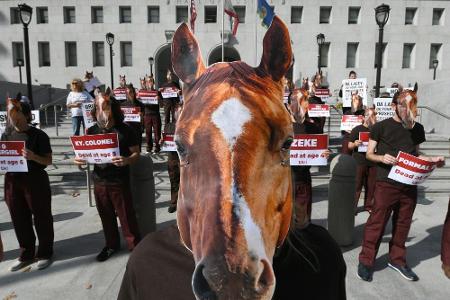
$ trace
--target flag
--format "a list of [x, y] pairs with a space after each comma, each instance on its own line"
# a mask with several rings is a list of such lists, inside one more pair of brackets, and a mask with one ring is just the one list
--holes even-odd
[[232, 33], [234, 37], [236, 34], [239, 22], [239, 19], [237, 14], [232, 5], [231, 0], [223, 0], [224, 2], [224, 12], [232, 18], [233, 18], [233, 24]]
[[268, 28], [271, 24], [275, 14], [273, 8], [268, 4], [267, 0], [258, 0], [257, 12], [262, 20], [262, 25]]
[[190, 24], [192, 32], [195, 33], [195, 22], [197, 15], [196, 7], [195, 4], [195, 0], [191, 0], [190, 13]]

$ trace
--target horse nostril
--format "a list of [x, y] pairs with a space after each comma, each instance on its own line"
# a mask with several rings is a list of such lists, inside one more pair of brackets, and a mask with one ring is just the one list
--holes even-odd
[[256, 285], [257, 290], [261, 292], [268, 289], [269, 288], [275, 284], [275, 279], [274, 272], [271, 265], [266, 259], [262, 259], [261, 262], [262, 266], [262, 270], [260, 274], [259, 278], [257, 278]]
[[217, 298], [216, 294], [213, 292], [208, 282], [205, 277], [203, 272], [204, 270], [204, 265], [199, 263], [195, 269], [192, 279], [192, 284], [194, 293], [197, 299], [202, 300], [216, 300]]

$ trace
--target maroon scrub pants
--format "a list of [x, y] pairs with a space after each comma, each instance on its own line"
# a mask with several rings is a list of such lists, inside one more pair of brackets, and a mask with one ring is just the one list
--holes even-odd
[[106, 242], [106, 247], [114, 249], [120, 249], [120, 240], [116, 216], [119, 218], [123, 235], [131, 252], [140, 240], [140, 236], [135, 213], [132, 202], [132, 197], [129, 184], [108, 184], [94, 183], [94, 193], [98, 212], [101, 219]]
[[392, 237], [389, 244], [389, 257], [391, 263], [402, 266], [406, 265], [406, 249], [405, 244], [412, 222], [412, 218], [417, 202], [417, 187], [408, 185], [395, 185], [388, 182], [378, 181], [377, 180], [375, 190], [373, 208], [365, 226], [362, 247], [359, 257], [359, 261], [363, 264], [370, 267], [373, 266], [386, 225], [393, 211], [392, 224]]
[[[159, 151], [160, 145], [159, 146], [161, 135], [161, 118], [159, 114], [160, 113], [156, 114], [146, 114], [144, 118], [144, 123], [146, 134], [146, 141], [148, 150], [151, 151], [153, 148], [153, 139], [154, 136], [155, 144], [155, 150]], [[152, 130], [153, 132], [153, 137], [152, 136]]]
[[376, 166], [358, 165], [357, 167], [356, 180], [355, 203], [355, 209], [357, 208], [363, 186], [365, 191], [364, 200], [364, 208], [366, 211], [370, 211], [372, 207], [373, 200], [375, 188], [376, 178]]
[[[21, 249], [19, 260], [26, 261], [36, 258], [41, 259], [49, 259], [53, 254], [54, 231], [53, 226], [53, 217], [51, 211], [51, 192], [49, 180], [47, 173], [43, 170], [39, 170], [26, 173], [7, 173], [5, 176], [5, 182], [4, 187], [5, 201], [8, 207], [18, 242]], [[35, 247], [36, 237], [33, 228], [33, 220], [39, 243], [38, 251], [35, 254]]]
[[442, 239], [442, 243], [441, 248], [442, 246], [441, 255], [441, 259], [443, 264], [447, 266], [450, 266], [450, 198], [449, 200], [449, 204], [447, 213], [444, 225]]

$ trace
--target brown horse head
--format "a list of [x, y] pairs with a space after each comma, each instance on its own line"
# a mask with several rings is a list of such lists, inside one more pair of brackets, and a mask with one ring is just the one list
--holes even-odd
[[147, 88], [146, 83], [146, 77], [142, 78], [139, 78], [140, 82], [141, 89], [145, 89]]
[[292, 114], [296, 122], [302, 124], [306, 118], [306, 114], [308, 110], [309, 100], [309, 94], [308, 90], [302, 88], [300, 89], [295, 89], [292, 91], [291, 98], [291, 103], [290, 107], [292, 112]]
[[183, 92], [185, 104], [177, 123], [175, 137], [181, 164], [181, 171], [177, 218], [182, 241], [192, 251], [196, 265], [192, 280], [193, 290], [198, 299], [270, 299], [276, 286], [272, 263], [275, 248], [284, 241], [290, 226], [292, 205], [290, 168], [283, 163], [289, 156], [289, 148], [293, 133], [290, 117], [282, 102], [283, 85], [282, 79], [292, 63], [292, 53], [289, 34], [286, 25], [276, 16], [265, 36], [261, 64], [254, 68], [241, 61], [215, 64], [206, 69], [203, 63], [198, 43], [186, 25], [182, 24], [175, 33], [172, 46], [172, 60], [175, 73], [185, 84]]
[[125, 88], [126, 86], [126, 76], [124, 75], [119, 75], [119, 81], [120, 87]]
[[93, 108], [91, 112], [92, 117], [97, 123], [99, 127], [103, 129], [110, 128], [114, 121], [113, 111], [112, 106], [112, 102], [114, 101], [111, 97], [111, 91], [109, 87], [108, 87], [105, 92], [99, 92], [95, 99]]
[[417, 93], [418, 87], [416, 82], [413, 90], [408, 90], [400, 88], [398, 92], [393, 96], [392, 104], [395, 106], [394, 109], [398, 117], [401, 121], [403, 126], [409, 129], [413, 128], [417, 114]]
[[20, 128], [26, 126], [27, 123], [31, 122], [31, 110], [27, 103], [21, 103], [19, 99], [7, 98], [6, 102], [7, 112], [7, 127], [11, 128], [12, 127]]
[[93, 71], [90, 72], [88, 71], [85, 72], [85, 76], [84, 78], [85, 80], [89, 80], [93, 78], [94, 77], [93, 75]]

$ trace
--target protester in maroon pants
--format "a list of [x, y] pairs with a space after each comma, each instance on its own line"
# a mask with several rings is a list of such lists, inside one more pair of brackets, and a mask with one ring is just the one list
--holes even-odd
[[[4, 185], [5, 201], [9, 210], [16, 235], [21, 249], [19, 257], [10, 268], [10, 271], [17, 271], [33, 263], [38, 259], [37, 268], [43, 269], [49, 266], [52, 261], [54, 236], [53, 221], [51, 210], [51, 193], [49, 181], [45, 168], [52, 163], [52, 151], [49, 138], [43, 131], [29, 125], [31, 121], [31, 111], [29, 105], [12, 99], [8, 99], [8, 124], [1, 138], [2, 141], [25, 141], [25, 148], [22, 153], [27, 160], [28, 172], [6, 172]], [[33, 222], [39, 242], [39, 249], [35, 253], [35, 244], [36, 238], [33, 228]]]
[[441, 244], [442, 249], [441, 253], [442, 267], [446, 276], [450, 279], [450, 198], [449, 201], [448, 209], [444, 225], [442, 239], [442, 246]]
[[417, 201], [417, 186], [404, 184], [388, 178], [391, 167], [397, 163], [397, 153], [401, 151], [421, 158], [425, 160], [435, 162], [439, 168], [444, 165], [444, 157], [431, 157], [419, 156], [419, 145], [426, 140], [423, 125], [414, 122], [416, 115], [417, 99], [416, 95], [417, 85], [413, 91], [402, 91], [393, 96], [392, 107], [395, 112], [395, 116], [377, 123], [372, 127], [366, 157], [377, 164], [377, 179], [373, 207], [365, 227], [362, 248], [359, 256], [358, 277], [365, 281], [372, 281], [373, 267], [384, 230], [393, 210], [395, 210], [392, 220], [392, 236], [389, 246], [389, 261], [388, 266], [398, 272], [408, 280], [417, 281], [418, 277], [408, 266], [406, 262], [406, 249], [405, 244], [410, 228], [414, 211]]
[[357, 163], [355, 202], [355, 214], [358, 213], [357, 209], [360, 196], [363, 186], [365, 191], [364, 200], [364, 210], [370, 212], [372, 207], [373, 197], [375, 188], [376, 174], [376, 165], [372, 162], [366, 159], [365, 152], [359, 152], [358, 147], [363, 144], [358, 135], [362, 132], [369, 132], [372, 127], [376, 122], [376, 113], [374, 108], [365, 109], [364, 119], [364, 123], [354, 128], [351, 132], [349, 137], [348, 148], [353, 151], [352, 155]]
[[140, 149], [142, 142], [142, 126], [143, 122], [144, 106], [137, 98], [136, 94], [136, 90], [132, 84], [131, 83], [126, 86], [127, 98], [127, 100], [121, 103], [122, 108], [123, 107], [137, 107], [140, 109], [141, 115], [141, 121], [139, 122], [126, 122], [126, 124], [130, 126], [134, 131], [136, 135], [138, 143]]
[[[158, 104], [144, 104], [145, 108], [144, 120], [144, 124], [146, 133], [147, 152], [152, 152], [153, 148], [153, 141], [155, 144], [155, 153], [160, 153], [160, 148], [161, 130], [162, 126], [160, 112], [160, 104], [161, 100], [158, 93]], [[155, 88], [155, 84], [153, 76], [148, 76], [143, 86], [142, 85], [142, 90], [149, 91], [157, 92]]]
[[[120, 104], [115, 100], [110, 98], [109, 89], [106, 93], [102, 93], [96, 98], [94, 107], [91, 113], [97, 124], [88, 129], [87, 134], [118, 133], [120, 152], [120, 156], [113, 157], [112, 163], [102, 164], [96, 164], [93, 171], [94, 189], [96, 204], [102, 223], [106, 241], [106, 245], [97, 257], [97, 261], [105, 261], [120, 248], [120, 241], [116, 215], [120, 221], [123, 234], [128, 246], [129, 251], [133, 250], [140, 240], [140, 236], [132, 201], [132, 197], [130, 187], [130, 177], [129, 166], [137, 161], [139, 154], [139, 148], [137, 139], [132, 128], [123, 122], [123, 115], [120, 108]], [[87, 163], [83, 160], [76, 158], [74, 163], [81, 165]]]

